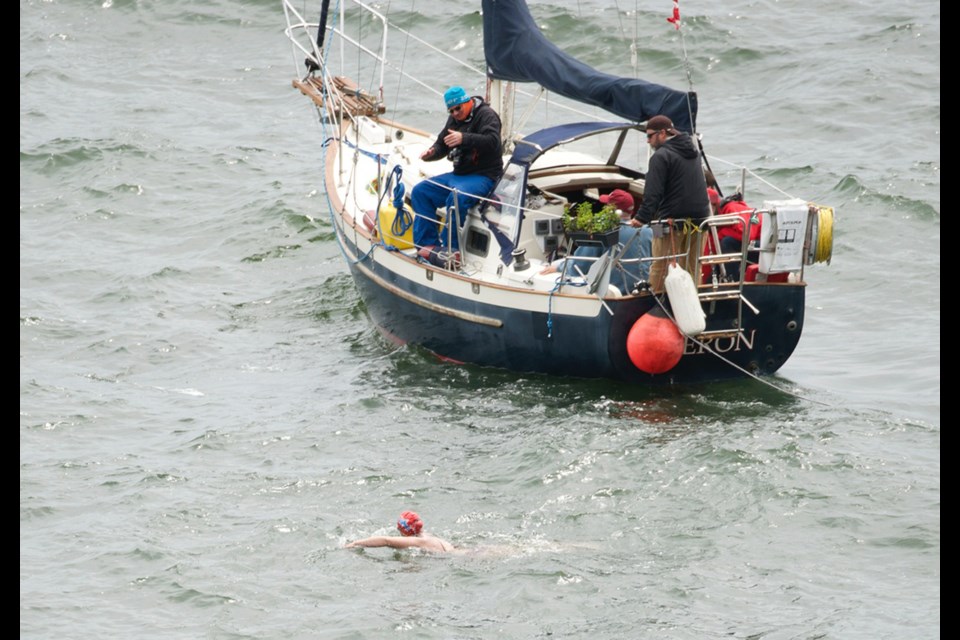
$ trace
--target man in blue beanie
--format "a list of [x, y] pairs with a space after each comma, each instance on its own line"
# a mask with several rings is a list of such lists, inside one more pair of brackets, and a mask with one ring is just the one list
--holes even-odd
[[[443, 94], [449, 117], [433, 145], [421, 154], [421, 160], [432, 161], [447, 158], [453, 163], [453, 171], [419, 182], [411, 192], [411, 201], [415, 214], [413, 229], [413, 239], [421, 257], [439, 266], [449, 264], [449, 259], [459, 248], [458, 227], [463, 224], [467, 210], [490, 192], [503, 169], [500, 118], [494, 109], [479, 96], [470, 97], [461, 86], [452, 86]], [[438, 229], [437, 209], [442, 206], [446, 208], [448, 221], [454, 220], [454, 211], [460, 212], [459, 224], [453, 230], [448, 248], [446, 231], [440, 236]]]

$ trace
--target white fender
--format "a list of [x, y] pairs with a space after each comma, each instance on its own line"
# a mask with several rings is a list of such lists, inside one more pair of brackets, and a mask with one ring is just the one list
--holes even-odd
[[699, 300], [696, 287], [690, 274], [684, 269], [675, 264], [670, 264], [668, 268], [668, 273], [665, 279], [665, 287], [678, 329], [687, 336], [697, 336], [706, 329], [705, 315]]

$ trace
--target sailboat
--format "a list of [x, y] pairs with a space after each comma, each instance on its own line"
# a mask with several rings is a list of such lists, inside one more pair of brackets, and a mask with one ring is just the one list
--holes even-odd
[[[421, 346], [446, 361], [553, 375], [616, 379], [638, 385], [683, 384], [771, 374], [781, 368], [797, 347], [804, 323], [806, 266], [831, 260], [833, 209], [797, 199], [770, 200], [740, 216], [712, 215], [692, 225], [694, 260], [678, 267], [678, 252], [638, 257], [618, 241], [618, 232], [577, 234], [570, 223], [579, 207], [600, 212], [604, 197], [619, 189], [642, 201], [647, 158], [646, 122], [655, 115], [667, 115], [677, 129], [696, 137], [697, 93], [599, 71], [565, 53], [545, 38], [522, 0], [483, 0], [484, 98], [501, 116], [504, 169], [491, 192], [466, 212], [438, 211], [448, 238], [457, 233], [460, 255], [428, 260], [412, 241], [410, 192], [417, 183], [452, 169], [449, 161], [425, 162], [420, 157], [437, 135], [394, 119], [385, 96], [402, 95], [404, 105], [437, 105], [444, 89], [408, 75], [401, 62], [413, 55], [402, 49], [412, 43], [431, 49], [425, 41], [391, 22], [388, 16], [359, 0], [323, 1], [313, 22], [290, 0], [282, 0], [296, 69], [292, 85], [313, 103], [320, 126], [320, 166], [331, 222], [343, 255], [375, 327], [392, 342]], [[533, 107], [518, 108], [521, 94], [531, 103], [561, 96], [575, 106], [563, 120], [524, 133]], [[686, 274], [674, 288], [636, 278], [638, 263], [656, 264]], [[759, 225], [760, 234], [745, 233], [734, 252], [704, 251], [707, 246], [720, 247], [717, 233], [732, 224]], [[568, 269], [575, 247], [596, 242], [599, 254]], [[678, 221], [653, 221], [659, 234], [677, 233]], [[449, 53], [430, 50], [439, 65], [456, 62]]]

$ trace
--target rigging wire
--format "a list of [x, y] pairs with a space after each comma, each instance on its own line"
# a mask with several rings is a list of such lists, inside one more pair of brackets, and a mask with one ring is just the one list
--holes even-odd
[[[684, 68], [687, 78], [689, 92], [694, 92], [694, 85], [692, 75], [692, 67], [686, 46], [684, 32], [680, 18], [679, 7], [679, 0], [673, 0], [674, 4], [674, 9], [673, 18], [668, 20], [674, 23], [676, 29], [679, 33], [682, 53], [682, 59]], [[693, 133], [696, 134], [696, 123], [690, 101], [689, 96], [687, 100], [688, 115], [693, 129]]]
[[[405, 60], [411, 35], [407, 30], [399, 29], [405, 36], [401, 52], [400, 60], [398, 70], [399, 73], [396, 84], [396, 92], [391, 110], [395, 114], [399, 108], [402, 82], [406, 75], [403, 70], [405, 66]], [[390, 28], [398, 28], [390, 22], [390, 12], [391, 4], [388, 0], [383, 14]], [[416, 2], [413, 2], [410, 8], [411, 13], [416, 13]], [[386, 61], [386, 52], [384, 50], [382, 57]]]
[[[318, 118], [318, 122], [321, 132], [322, 146], [325, 147], [330, 144], [338, 144], [339, 135], [336, 130], [341, 118], [331, 113], [328, 105], [336, 104], [324, 93], [324, 107], [314, 105]], [[344, 241], [345, 231], [337, 222], [335, 209], [328, 191], [323, 189], [327, 204], [327, 211], [333, 231], [337, 238], [337, 245], [346, 262], [351, 263], [361, 263], [371, 256], [374, 250], [380, 245], [372, 243], [369, 251], [355, 260], [351, 259], [347, 254]], [[322, 65], [319, 70], [322, 78], [328, 78], [330, 71], [327, 66], [329, 50], [332, 45], [332, 38], [326, 42], [326, 50], [320, 58]], [[321, 174], [325, 176], [327, 169], [327, 153], [321, 153]], [[340, 12], [335, 10], [331, 30], [336, 30]], [[354, 178], [353, 173], [347, 186], [346, 192], [352, 192], [351, 184]], [[359, 148], [355, 147], [354, 152], [355, 159], [359, 152]], [[336, 7], [339, 9], [340, 4], [338, 0]], [[326, 81], [322, 84], [326, 90]]]
[[694, 86], [692, 76], [692, 65], [690, 62], [685, 41], [684, 31], [679, 25], [676, 31], [679, 31], [682, 53], [682, 59], [688, 84], [689, 91], [694, 91]]

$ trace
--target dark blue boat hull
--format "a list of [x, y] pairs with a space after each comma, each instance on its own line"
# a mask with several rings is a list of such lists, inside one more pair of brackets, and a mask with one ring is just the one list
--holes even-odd
[[[582, 317], [514, 309], [448, 295], [424, 284], [403, 278], [371, 260], [350, 264], [353, 275], [372, 320], [385, 335], [396, 342], [420, 345], [445, 359], [517, 371], [567, 376], [612, 378], [640, 384], [677, 384], [744, 377], [745, 372], [761, 375], [773, 373], [787, 361], [798, 343], [803, 325], [805, 286], [793, 284], [750, 284], [743, 293], [760, 314], [743, 307], [743, 333], [699, 342], [687, 338], [683, 358], [668, 372], [650, 375], [634, 366], [627, 353], [627, 336], [637, 319], [658, 304], [652, 295], [606, 300], [612, 316], [602, 307], [597, 317]], [[739, 308], [736, 299], [706, 303], [708, 331], [735, 329]]]

